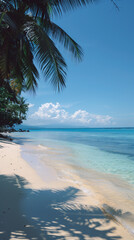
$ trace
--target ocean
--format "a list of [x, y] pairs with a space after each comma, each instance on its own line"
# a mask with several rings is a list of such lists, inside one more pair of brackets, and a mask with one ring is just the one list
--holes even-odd
[[[120, 177], [125, 180], [131, 184], [134, 184], [134, 128], [130, 128], [112, 129], [104, 129], [100, 128], [96, 129], [91, 128], [83, 129], [68, 129], [36, 129], [32, 130], [28, 133], [14, 133], [13, 136], [20, 136], [24, 140], [29, 139], [32, 144], [39, 146], [39, 145], [61, 149], [63, 152], [62, 157], [66, 162], [83, 167], [83, 168], [97, 170], [97, 171], [109, 174], [113, 174]], [[66, 154], [64, 155], [63, 149], [73, 152], [73, 155]]]

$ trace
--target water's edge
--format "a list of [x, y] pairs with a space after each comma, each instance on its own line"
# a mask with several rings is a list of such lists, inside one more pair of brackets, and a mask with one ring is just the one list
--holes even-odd
[[[54, 168], [60, 169], [59, 177], [64, 178], [64, 181], [68, 176], [70, 179], [70, 181], [78, 181], [74, 177], [75, 175], [80, 177], [81, 181], [80, 180], [79, 185], [81, 185], [81, 189], [89, 194], [89, 185], [91, 189], [99, 194], [103, 197], [103, 201], [106, 204], [101, 205], [101, 208], [107, 216], [112, 218], [120, 223], [132, 234], [134, 234], [134, 207], [133, 209], [134, 203], [134, 190], [132, 186], [120, 178], [115, 176], [111, 174], [106, 174], [90, 169], [83, 168], [79, 166], [72, 164], [68, 163], [61, 158], [59, 162], [55, 162], [55, 160], [59, 158], [60, 155], [64, 155], [62, 147], [61, 151], [58, 149], [48, 148], [47, 146], [37, 145], [28, 145], [30, 144], [21, 146], [22, 152], [22, 156], [37, 172], [43, 178], [43, 167], [45, 168], [47, 165]], [[62, 164], [63, 171], [57, 166]], [[56, 159], [54, 157], [56, 152]], [[73, 172], [73, 180], [72, 178], [72, 174]], [[85, 183], [86, 180], [86, 185]]]

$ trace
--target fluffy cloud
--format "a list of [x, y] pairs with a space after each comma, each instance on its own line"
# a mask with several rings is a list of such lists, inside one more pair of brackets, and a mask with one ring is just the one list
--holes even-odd
[[67, 119], [68, 117], [68, 113], [63, 109], [61, 107], [59, 103], [54, 104], [52, 103], [44, 103], [46, 104], [42, 104], [41, 107], [39, 107], [38, 111], [33, 114], [32, 113], [32, 117], [40, 119], [45, 119], [49, 120], [47, 119], [53, 120], [53, 119], [62, 121], [63, 120]]
[[45, 124], [54, 123], [54, 124], [61, 123], [72, 125], [72, 124], [84, 126], [99, 125], [97, 126], [102, 125], [104, 126], [110, 124], [112, 120], [112, 117], [108, 115], [102, 115], [92, 114], [84, 110], [78, 110], [71, 114], [64, 109], [59, 103], [54, 104], [52, 103], [44, 103], [46, 104], [42, 104], [35, 113], [31, 115], [31, 118], [35, 120], [38, 120]]
[[91, 118], [89, 113], [87, 111], [83, 110], [79, 110], [75, 112], [73, 112], [75, 113], [71, 115], [70, 118], [75, 121], [78, 121], [82, 123], [89, 124], [92, 120], [92, 118]]

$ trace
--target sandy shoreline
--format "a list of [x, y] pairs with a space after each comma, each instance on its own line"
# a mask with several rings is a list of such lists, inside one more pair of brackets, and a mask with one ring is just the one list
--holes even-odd
[[76, 181], [71, 182], [69, 178], [63, 179], [58, 178], [57, 174], [55, 169], [48, 166], [46, 166], [43, 180], [36, 172], [21, 156], [21, 152], [20, 145], [6, 141], [0, 141], [0, 196], [0, 239], [5, 240], [12, 239], [76, 239], [90, 239], [97, 240], [104, 239], [109, 240], [120, 239], [129, 240], [134, 239], [123, 226], [110, 219], [106, 218], [99, 206], [99, 202], [97, 198], [97, 195], [92, 192], [83, 192], [79, 183], [79, 179], [74, 176]]

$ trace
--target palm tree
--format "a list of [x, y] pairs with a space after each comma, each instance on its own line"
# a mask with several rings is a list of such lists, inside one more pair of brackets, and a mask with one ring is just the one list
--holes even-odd
[[18, 102], [20, 103], [18, 104], [19, 106], [18, 110], [19, 114], [19, 118], [24, 120], [26, 118], [24, 117], [26, 113], [28, 110], [28, 104], [27, 104], [25, 99], [23, 97], [19, 97]]
[[39, 74], [34, 62], [35, 57], [39, 62], [41, 68], [45, 75], [45, 80], [49, 79], [50, 82], [59, 90], [66, 85], [65, 84], [67, 66], [65, 61], [59, 50], [57, 49], [53, 40], [57, 40], [68, 50], [72, 53], [76, 60], [80, 61], [83, 55], [81, 47], [62, 29], [51, 20], [53, 15], [61, 15], [65, 12], [75, 8], [96, 1], [94, 0], [0, 0], [0, 86], [8, 85], [8, 89], [13, 85], [17, 86], [20, 91], [25, 87], [28, 90], [35, 90], [37, 86]]

